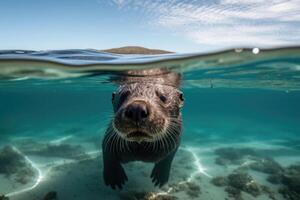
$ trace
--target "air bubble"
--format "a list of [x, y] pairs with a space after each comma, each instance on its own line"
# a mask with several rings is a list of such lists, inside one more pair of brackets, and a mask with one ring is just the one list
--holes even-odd
[[260, 52], [259, 48], [253, 48], [252, 51], [253, 54], [258, 54]]

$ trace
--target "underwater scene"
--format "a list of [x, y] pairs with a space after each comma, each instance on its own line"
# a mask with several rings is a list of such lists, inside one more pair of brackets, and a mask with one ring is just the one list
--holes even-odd
[[[26, 51], [17, 50], [0, 51], [0, 200], [93, 200], [97, 199], [152, 200], [179, 200], [183, 199], [218, 200], [300, 200], [300, 47], [287, 47], [275, 49], [241, 48], [203, 54], [178, 54], [172, 53], [156, 55], [125, 55], [89, 50]], [[158, 171], [157, 163], [171, 155], [170, 163], [162, 165]], [[139, 131], [123, 133], [132, 128], [132, 121], [136, 122]], [[110, 162], [115, 155], [120, 160], [128, 160], [121, 164]], [[123, 179], [118, 180], [119, 172], [123, 173]], [[132, 99], [136, 99], [134, 105], [127, 103]], [[162, 157], [153, 161], [152, 157]], [[111, 132], [116, 135], [109, 136]]]

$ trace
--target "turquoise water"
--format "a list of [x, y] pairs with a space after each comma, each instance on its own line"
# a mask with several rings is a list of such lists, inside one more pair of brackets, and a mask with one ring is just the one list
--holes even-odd
[[[162, 199], [236, 199], [300, 199], [300, 104], [300, 48], [289, 48], [268, 50], [234, 49], [221, 52], [205, 54], [176, 54], [153, 56], [133, 55], [129, 56], [109, 54], [88, 50], [49, 51], [45, 52], [17, 51], [0, 51], [0, 193], [14, 200], [26, 200], [43, 199], [50, 192], [55, 193], [58, 199], [70, 200], [77, 199]], [[181, 144], [172, 165], [169, 183], [162, 188], [155, 188], [151, 182], [150, 175], [153, 164], [137, 162], [125, 165], [129, 181], [122, 190], [113, 190], [103, 184], [101, 142], [108, 124], [113, 114], [111, 102], [111, 93], [117, 88], [119, 75], [129, 70], [148, 69], [158, 67], [182, 73], [181, 89], [186, 97], [182, 112], [184, 129]]]

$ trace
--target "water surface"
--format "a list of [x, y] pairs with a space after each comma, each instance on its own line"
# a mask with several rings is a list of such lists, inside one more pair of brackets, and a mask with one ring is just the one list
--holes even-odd
[[[31, 51], [0, 51], [0, 194], [4, 194], [14, 200], [42, 199], [49, 191], [56, 191], [59, 199], [153, 199], [160, 195], [167, 195], [181, 199], [300, 199], [299, 185], [300, 179], [300, 122], [300, 49], [296, 47], [278, 49], [233, 49], [205, 54], [172, 54], [152, 56], [140, 55], [118, 55], [89, 50]], [[161, 68], [181, 73], [183, 78], [181, 88], [185, 95], [185, 104], [183, 110], [184, 131], [181, 146], [176, 156], [172, 167], [169, 184], [161, 189], [154, 187], [149, 176], [153, 165], [138, 162], [125, 165], [129, 180], [123, 191], [114, 191], [104, 185], [102, 178], [101, 140], [112, 116], [111, 95], [118, 85], [118, 78], [128, 70], [152, 69]]]

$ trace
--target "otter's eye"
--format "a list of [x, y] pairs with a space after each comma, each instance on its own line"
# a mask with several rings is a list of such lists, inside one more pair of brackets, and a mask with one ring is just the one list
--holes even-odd
[[184, 101], [184, 98], [183, 93], [180, 93], [179, 97], [181, 101]]
[[128, 91], [126, 91], [122, 93], [120, 97], [120, 101], [119, 99], [120, 103], [123, 103], [127, 98], [130, 94], [130, 92]]
[[166, 103], [167, 99], [167, 97], [162, 94], [158, 92], [156, 92], [156, 93], [160, 100], [164, 103]]
[[112, 100], [116, 99], [115, 98], [116, 93], [114, 91], [112, 94]]
[[167, 99], [164, 95], [160, 95], [159, 97], [162, 102], [164, 103], [168, 100]]

